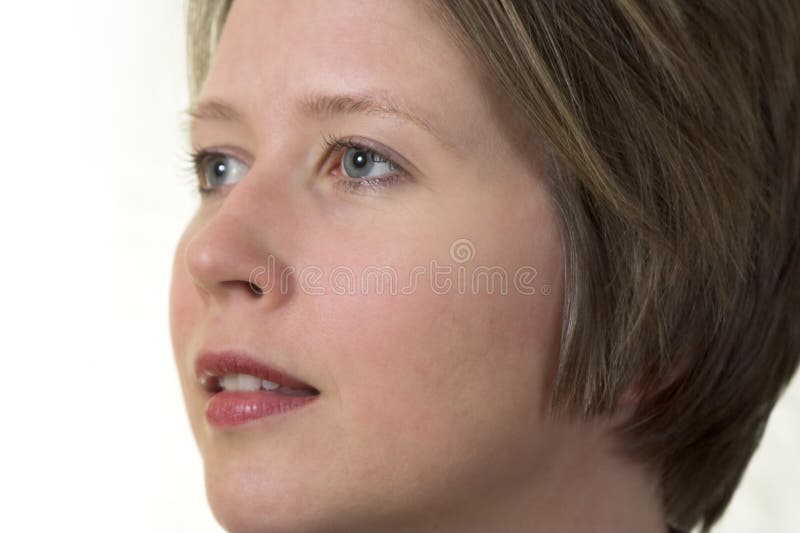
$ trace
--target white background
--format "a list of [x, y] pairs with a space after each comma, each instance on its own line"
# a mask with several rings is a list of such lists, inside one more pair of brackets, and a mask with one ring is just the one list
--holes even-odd
[[[181, 112], [187, 105], [184, 58], [183, 3], [179, 0], [79, 0], [68, 2], [53, 0], [3, 3], [2, 56], [2, 177], [0, 207], [2, 296], [3, 384], [0, 388], [0, 514], [3, 531], [162, 532], [220, 532], [205, 503], [201, 466], [183, 409], [169, 339], [167, 306], [171, 258], [175, 243], [197, 200], [185, 168]], [[764, 440], [727, 515], [715, 532], [795, 532], [796, 500], [800, 490], [800, 383], [795, 382], [773, 414]]]

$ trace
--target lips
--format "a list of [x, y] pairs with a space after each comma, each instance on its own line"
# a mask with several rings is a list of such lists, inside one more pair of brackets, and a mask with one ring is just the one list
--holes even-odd
[[206, 406], [206, 418], [211, 425], [228, 427], [237, 426], [258, 419], [292, 411], [317, 399], [319, 392], [316, 388], [281, 370], [267, 365], [245, 353], [233, 351], [213, 352], [205, 351], [196, 359], [195, 372], [199, 383], [209, 396]]

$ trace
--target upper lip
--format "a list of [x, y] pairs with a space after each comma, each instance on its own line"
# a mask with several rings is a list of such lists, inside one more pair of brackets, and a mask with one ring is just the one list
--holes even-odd
[[201, 352], [195, 362], [195, 371], [198, 381], [204, 389], [210, 392], [219, 392], [219, 379], [226, 374], [247, 374], [294, 389], [302, 389], [318, 391], [316, 388], [280, 369], [267, 365], [254, 357], [244, 352], [233, 350], [213, 351], [207, 350]]

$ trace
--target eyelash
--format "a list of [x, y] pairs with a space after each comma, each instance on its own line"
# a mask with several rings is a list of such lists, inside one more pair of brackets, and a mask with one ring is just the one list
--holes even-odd
[[354, 178], [346, 176], [337, 182], [336, 186], [348, 193], [363, 193], [365, 188], [373, 192], [406, 180], [410, 178], [408, 172], [392, 158], [388, 156], [378, 149], [353, 140], [353, 137], [344, 137], [328, 134], [323, 137], [322, 147], [326, 154], [325, 159], [325, 167], [336, 152], [341, 152], [351, 148], [361, 151], [368, 152], [379, 156], [382, 160], [396, 168], [392, 172], [379, 177], [367, 178]]
[[202, 196], [207, 196], [213, 193], [215, 189], [211, 188], [205, 188], [201, 176], [202, 165], [206, 157], [225, 155], [218, 151], [202, 149], [198, 149], [187, 152], [185, 172], [189, 185]]
[[[352, 148], [379, 156], [381, 160], [393, 166], [395, 170], [382, 176], [370, 178], [353, 178], [346, 175], [335, 183], [335, 187], [348, 193], [357, 194], [364, 194], [365, 189], [370, 192], [374, 192], [384, 188], [407, 180], [411, 177], [406, 170], [393, 159], [377, 149], [356, 141], [351, 137], [342, 137], [331, 134], [323, 136], [322, 147], [324, 151], [323, 168], [327, 168], [335, 154]], [[188, 153], [188, 164], [187, 173], [201, 196], [210, 196], [216, 191], [216, 187], [204, 187], [202, 175], [205, 171], [206, 158], [224, 156], [235, 157], [220, 151], [211, 149], [197, 149]], [[341, 166], [341, 161], [337, 167]]]

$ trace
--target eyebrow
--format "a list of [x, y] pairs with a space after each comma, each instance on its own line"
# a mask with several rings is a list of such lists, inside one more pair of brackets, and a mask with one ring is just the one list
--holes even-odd
[[[421, 128], [438, 139], [446, 147], [453, 151], [458, 151], [455, 144], [446, 137], [443, 132], [436, 128], [411, 106], [403, 105], [387, 96], [374, 93], [327, 94], [323, 93], [310, 93], [297, 100], [296, 110], [305, 116], [325, 118], [348, 114], [374, 114], [386, 116], [392, 116]], [[212, 99], [199, 102], [187, 111], [190, 121], [190, 131], [197, 121], [238, 122], [245, 122], [244, 114], [231, 105], [216, 99]]]
[[190, 129], [193, 129], [194, 124], [199, 121], [243, 122], [243, 114], [233, 107], [220, 100], [205, 100], [197, 103], [191, 106], [186, 113], [190, 119]]

